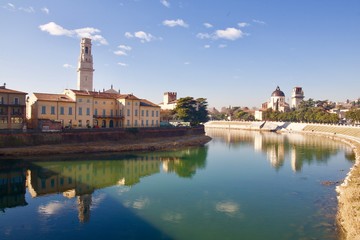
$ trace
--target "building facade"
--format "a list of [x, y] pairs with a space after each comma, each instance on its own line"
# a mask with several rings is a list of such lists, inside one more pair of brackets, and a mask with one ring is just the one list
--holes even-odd
[[120, 91], [113, 90], [113, 85], [110, 90], [96, 91], [92, 91], [93, 85], [93, 61], [91, 45], [91, 39], [83, 38], [80, 45], [80, 55], [78, 65], [78, 89], [65, 89], [62, 94], [35, 93], [28, 99], [27, 106], [27, 116], [31, 121], [33, 128], [41, 128], [44, 121], [49, 120], [55, 123], [60, 123], [62, 128], [103, 128], [156, 127], [160, 126], [160, 106], [157, 105], [145, 99], [141, 99], [131, 94], [120, 94]]
[[291, 104], [291, 108], [295, 108], [296, 109], [303, 100], [304, 98], [304, 93], [301, 87], [294, 87], [292, 91]]
[[24, 127], [26, 119], [26, 97], [27, 93], [14, 90], [6, 88], [6, 84], [2, 85], [4, 86], [0, 86], [0, 129], [21, 129]]
[[177, 102], [177, 93], [175, 92], [165, 92], [163, 96], [163, 102], [159, 104], [162, 110], [171, 110], [175, 109]]

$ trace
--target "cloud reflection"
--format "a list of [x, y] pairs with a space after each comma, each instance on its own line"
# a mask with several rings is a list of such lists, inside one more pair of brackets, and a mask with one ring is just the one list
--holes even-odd
[[173, 212], [167, 212], [162, 215], [162, 219], [165, 221], [175, 223], [180, 223], [183, 218], [182, 214], [181, 213]]
[[239, 204], [236, 203], [232, 201], [222, 201], [217, 203], [215, 209], [216, 207], [216, 211], [223, 213], [224, 213], [229, 216], [234, 216], [238, 213], [240, 208]]

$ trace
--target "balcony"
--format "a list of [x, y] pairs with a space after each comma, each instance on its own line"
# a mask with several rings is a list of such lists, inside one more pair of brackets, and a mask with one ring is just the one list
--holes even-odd
[[9, 103], [1, 102], [0, 100], [0, 106], [4, 106], [9, 107], [7, 106], [15, 107], [13, 106], [18, 107], [26, 107], [26, 104], [24, 103], [15, 102]]
[[93, 118], [97, 119], [98, 118], [105, 118], [118, 119], [122, 119], [125, 117], [122, 115], [93, 115]]

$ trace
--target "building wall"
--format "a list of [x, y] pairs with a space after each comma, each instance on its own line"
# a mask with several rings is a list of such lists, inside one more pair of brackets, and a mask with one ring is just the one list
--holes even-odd
[[26, 118], [26, 93], [0, 93], [0, 129], [20, 129], [24, 126]]

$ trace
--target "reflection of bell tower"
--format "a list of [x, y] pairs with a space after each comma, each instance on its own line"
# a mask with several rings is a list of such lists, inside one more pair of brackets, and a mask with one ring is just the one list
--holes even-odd
[[92, 201], [92, 195], [90, 194], [84, 194], [86, 195], [78, 196], [78, 216], [79, 220], [81, 223], [88, 222], [90, 219], [90, 208]]
[[87, 38], [83, 38], [81, 39], [80, 48], [80, 54], [78, 64], [78, 68], [77, 73], [78, 71], [77, 86], [78, 90], [91, 91], [92, 91], [93, 87], [93, 71], [94, 73], [93, 65], [93, 61], [91, 49], [92, 44], [91, 43], [91, 39]]

